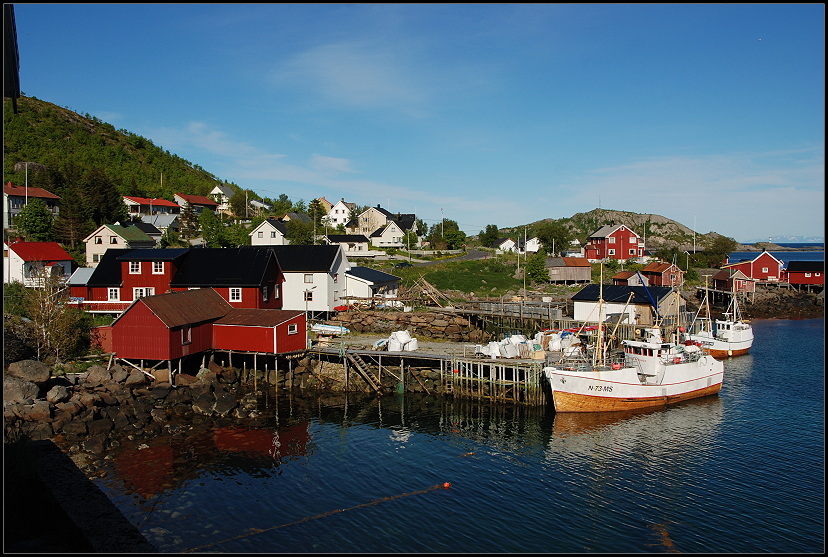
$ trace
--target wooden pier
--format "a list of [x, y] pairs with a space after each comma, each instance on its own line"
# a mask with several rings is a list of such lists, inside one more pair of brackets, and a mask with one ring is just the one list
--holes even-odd
[[[439, 383], [442, 392], [456, 397], [537, 406], [546, 404], [543, 386], [543, 367], [546, 361], [518, 359], [469, 357], [462, 358], [448, 355], [417, 352], [394, 352], [324, 347], [309, 348], [309, 352], [319, 358], [325, 357], [329, 361], [341, 361], [346, 367], [346, 378], [353, 372], [372, 390], [380, 395], [388, 390], [382, 387], [382, 377], [391, 375], [398, 384], [398, 392], [405, 392], [419, 384], [425, 392], [429, 392], [422, 380], [413, 370], [431, 369], [439, 374]], [[350, 381], [346, 379], [346, 390]]]

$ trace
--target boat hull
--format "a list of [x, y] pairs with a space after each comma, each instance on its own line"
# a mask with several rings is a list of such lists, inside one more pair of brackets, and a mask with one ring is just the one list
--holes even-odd
[[723, 349], [710, 348], [709, 351], [710, 355], [718, 359], [725, 359], [731, 357], [739, 356], [747, 354], [749, 351], [749, 347], [747, 348], [735, 349], [731, 349], [727, 348]]
[[689, 335], [688, 338], [694, 341], [701, 342], [712, 357], [719, 359], [724, 359], [747, 354], [752, 346], [753, 337], [737, 341], [729, 341], [716, 338], [712, 339], [708, 336], [696, 335]]
[[559, 391], [553, 391], [554, 408], [556, 412], [607, 412], [637, 410], [665, 406], [683, 401], [718, 394], [723, 384], [719, 383], [698, 390], [669, 396], [639, 397], [626, 398], [589, 395]]

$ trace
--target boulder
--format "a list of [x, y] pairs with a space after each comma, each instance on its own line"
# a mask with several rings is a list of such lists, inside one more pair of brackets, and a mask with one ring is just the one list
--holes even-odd
[[69, 391], [65, 386], [61, 385], [56, 385], [47, 392], [46, 396], [46, 400], [50, 403], [55, 404], [68, 401], [70, 399], [71, 395]]
[[130, 373], [121, 366], [116, 364], [117, 365], [113, 365], [110, 371], [112, 378], [112, 380], [121, 383], [125, 381], [129, 377]]
[[114, 429], [114, 423], [111, 419], [107, 418], [101, 418], [101, 419], [89, 421], [87, 424], [88, 431], [90, 436], [103, 435], [107, 434]]
[[214, 410], [219, 416], [226, 417], [234, 409], [239, 405], [234, 395], [230, 393], [224, 392], [218, 396], [215, 403]]
[[22, 401], [26, 399], [35, 399], [39, 393], [39, 387], [33, 382], [16, 377], [11, 377], [7, 375], [4, 378], [3, 401]]
[[112, 373], [103, 366], [98, 364], [95, 364], [89, 367], [86, 382], [93, 384], [104, 384], [112, 381]]
[[148, 377], [142, 372], [136, 369], [131, 372], [125, 381], [125, 386], [129, 388], [137, 387], [148, 383]]
[[8, 369], [8, 375], [37, 384], [42, 384], [49, 380], [51, 373], [51, 368], [44, 363], [34, 360], [22, 360], [22, 361], [11, 363]]

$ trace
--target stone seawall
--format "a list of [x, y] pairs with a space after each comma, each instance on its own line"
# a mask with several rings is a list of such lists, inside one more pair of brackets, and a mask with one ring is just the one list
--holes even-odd
[[434, 312], [399, 312], [377, 311], [358, 311], [352, 310], [337, 314], [330, 322], [340, 325], [357, 332], [386, 333], [397, 331], [406, 330], [414, 337], [420, 336], [432, 338], [444, 339], [456, 342], [464, 342], [484, 344], [491, 340], [491, 335], [475, 327], [473, 323], [466, 317]]

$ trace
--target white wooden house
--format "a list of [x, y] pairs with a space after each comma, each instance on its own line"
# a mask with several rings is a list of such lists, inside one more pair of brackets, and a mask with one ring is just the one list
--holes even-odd
[[96, 267], [104, 254], [108, 249], [146, 249], [155, 247], [156, 243], [152, 238], [136, 225], [106, 224], [99, 227], [84, 239], [86, 255], [86, 267]]
[[18, 282], [28, 287], [42, 287], [41, 279], [46, 275], [56, 276], [66, 280], [71, 276], [73, 259], [57, 242], [29, 242], [17, 241], [4, 244], [4, 283]]
[[346, 203], [343, 197], [341, 200], [332, 205], [326, 217], [328, 224], [333, 227], [337, 227], [340, 224], [344, 226], [351, 220], [356, 204], [354, 203]]
[[287, 229], [284, 223], [273, 217], [269, 217], [252, 230], [249, 234], [251, 241], [251, 245], [257, 246], [260, 245], [286, 245], [290, 243], [286, 238]]
[[283, 310], [301, 310], [315, 313], [332, 311], [335, 306], [342, 305], [342, 298], [346, 296], [346, 272], [352, 267], [341, 245], [274, 245], [269, 247], [275, 253], [284, 277], [283, 290]]

